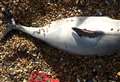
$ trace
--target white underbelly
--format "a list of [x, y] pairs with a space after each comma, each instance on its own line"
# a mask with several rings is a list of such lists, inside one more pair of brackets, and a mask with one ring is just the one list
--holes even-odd
[[[94, 39], [96, 40], [92, 39], [87, 41], [83, 40], [79, 40], [75, 39], [77, 40], [73, 42], [73, 43], [72, 45], [72, 41], [71, 44], [69, 44], [66, 42], [67, 47], [66, 48], [65, 47], [66, 51], [82, 55], [100, 55], [111, 54], [115, 52], [120, 49], [120, 43], [119, 45], [120, 38], [117, 36], [104, 36], [99, 39]], [[73, 45], [74, 43], [76, 45]]]

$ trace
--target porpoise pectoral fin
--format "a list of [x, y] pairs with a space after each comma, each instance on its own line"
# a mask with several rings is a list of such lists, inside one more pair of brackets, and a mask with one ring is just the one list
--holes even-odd
[[90, 30], [77, 28], [73, 27], [72, 29], [81, 37], [86, 37], [93, 38], [103, 35], [104, 33], [100, 31], [92, 31]]

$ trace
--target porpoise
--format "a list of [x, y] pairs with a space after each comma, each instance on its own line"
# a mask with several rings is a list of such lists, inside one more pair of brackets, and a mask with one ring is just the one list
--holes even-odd
[[92, 16], [84, 17], [82, 16], [78, 17], [74, 17], [64, 18], [54, 21], [53, 21], [49, 24], [46, 25], [42, 27], [29, 27], [22, 25], [16, 24], [12, 15], [9, 11], [10, 10], [6, 10], [3, 12], [4, 14], [5, 19], [7, 22], [6, 28], [10, 30], [9, 31], [13, 29], [20, 30], [34, 37], [46, 42], [47, 43], [56, 48], [61, 49], [68, 52], [73, 54], [84, 55], [109, 55], [118, 52], [120, 49], [120, 20], [113, 19], [109, 17], [103, 16]]

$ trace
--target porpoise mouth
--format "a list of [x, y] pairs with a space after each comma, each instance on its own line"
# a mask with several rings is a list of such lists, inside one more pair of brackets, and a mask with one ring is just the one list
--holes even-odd
[[94, 38], [99, 36], [104, 35], [104, 33], [100, 31], [92, 31], [90, 30], [77, 28], [73, 27], [72, 29], [81, 37], [83, 36], [84, 37]]

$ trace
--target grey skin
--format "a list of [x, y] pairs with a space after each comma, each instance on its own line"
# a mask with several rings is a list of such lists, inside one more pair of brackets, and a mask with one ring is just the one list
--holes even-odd
[[[37, 27], [39, 28], [33, 27], [27, 27], [22, 25], [18, 25], [12, 22], [7, 24], [7, 28], [12, 30], [13, 29], [20, 30], [28, 34], [29, 34], [34, 37], [42, 40], [51, 45], [55, 47], [66, 51], [70, 53], [81, 55], [100, 55], [98, 56], [105, 55], [109, 55], [114, 53], [118, 51], [119, 51], [120, 47], [120, 27], [120, 21], [118, 20], [112, 19], [108, 17], [69, 17], [71, 18], [66, 18], [54, 21], [47, 25], [43, 27]], [[15, 21], [11, 18], [11, 20]]]

